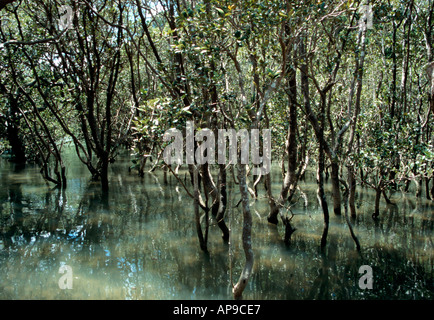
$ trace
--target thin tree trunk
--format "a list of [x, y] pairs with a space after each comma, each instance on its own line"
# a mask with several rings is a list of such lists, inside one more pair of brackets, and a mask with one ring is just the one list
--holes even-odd
[[[296, 71], [288, 64], [286, 91], [288, 97], [289, 111], [289, 125], [286, 143], [286, 147], [285, 151], [288, 157], [288, 169], [285, 176], [279, 197], [276, 201], [271, 194], [271, 189], [266, 191], [272, 196], [269, 196], [270, 211], [267, 219], [269, 223], [276, 224], [279, 222], [277, 217], [281, 208], [285, 205], [286, 201], [291, 201], [296, 189], [297, 184], [300, 176], [300, 168], [304, 165], [302, 161], [298, 161], [297, 138], [298, 125], [297, 100], [297, 90]], [[281, 217], [289, 235], [295, 230], [290, 226], [290, 219]], [[298, 162], [300, 166], [297, 170]], [[289, 30], [285, 31], [289, 34]]]
[[102, 190], [104, 192], [108, 192], [109, 188], [108, 171], [109, 162], [108, 158], [108, 154], [105, 154], [106, 153], [105, 151], [103, 156], [102, 155], [101, 162], [101, 167], [100, 174]]
[[321, 250], [324, 251], [327, 243], [327, 239], [329, 227], [329, 213], [327, 201], [325, 196], [324, 187], [324, 152], [322, 144], [320, 142], [319, 151], [319, 156], [317, 172], [317, 180], [318, 188], [317, 193], [318, 199], [323, 211], [324, 220], [324, 224], [323, 233], [321, 239]]
[[337, 215], [341, 215], [341, 195], [340, 191], [339, 170], [339, 163], [336, 161], [332, 161], [331, 166], [331, 177], [333, 196], [333, 201], [334, 213]]
[[382, 189], [383, 181], [380, 172], [380, 177], [377, 185], [375, 190], [376, 190], [375, 204], [374, 211], [373, 215], [371, 216], [375, 219], [377, 219], [379, 217], [380, 211], [380, 202], [382, 193]]
[[[356, 182], [354, 168], [353, 166], [349, 166], [348, 169], [348, 175], [349, 195], [349, 200], [348, 198], [350, 210], [350, 214], [352, 218], [356, 218], [355, 193], [356, 195]], [[363, 171], [361, 169], [361, 175]]]
[[226, 174], [225, 165], [221, 164], [219, 166], [219, 186], [217, 186], [218, 190], [217, 202], [216, 207], [217, 211], [215, 215], [218, 225], [222, 232], [222, 237], [225, 242], [229, 241], [229, 230], [226, 224], [224, 219], [226, 210], [227, 199], [226, 184]]
[[432, 177], [431, 176], [432, 184], [430, 192], [431, 194], [431, 199], [434, 200], [434, 173]]
[[410, 34], [412, 30], [412, 16], [411, 18], [413, 7], [413, 1], [411, 1], [409, 5], [408, 14], [404, 24], [404, 30], [407, 34], [404, 37], [402, 47], [404, 48], [405, 52], [402, 63], [401, 91], [402, 114], [405, 118], [405, 115], [407, 111], [407, 91], [406, 87], [407, 85], [408, 71], [408, 67], [410, 59]]
[[269, 173], [264, 176], [264, 183], [267, 195], [269, 205], [270, 209], [269, 215], [267, 217], [267, 221], [272, 224], [277, 225], [278, 223], [279, 206], [277, 205], [278, 201], [274, 199], [271, 188], [271, 173]]
[[267, 174], [266, 178], [267, 193], [269, 196], [270, 212], [267, 218], [268, 222], [274, 224], [278, 224], [278, 219], [277, 217], [281, 209], [284, 205], [286, 201], [290, 201], [294, 194], [299, 176], [297, 173], [297, 159], [296, 136], [296, 127], [297, 129], [295, 105], [290, 108], [291, 117], [290, 126], [288, 130], [288, 137], [286, 143], [286, 151], [288, 155], [288, 169], [286, 172], [279, 197], [276, 201], [272, 196], [271, 189], [271, 179], [270, 174]]
[[[354, 111], [352, 111], [352, 99], [349, 100], [348, 109], [349, 115], [353, 116], [352, 117], [352, 122], [350, 132], [348, 147], [348, 154], [356, 153], [358, 148], [357, 144], [354, 151], [353, 147], [357, 129], [357, 122], [360, 111], [360, 105], [363, 81], [363, 71], [365, 58], [366, 28], [367, 27], [363, 27], [359, 32], [357, 47], [359, 48], [359, 53], [356, 58], [355, 78], [357, 86], [356, 93], [356, 97], [355, 102]], [[354, 163], [349, 163], [348, 168], [348, 184], [350, 189], [349, 202], [352, 217], [356, 216], [355, 198], [356, 184], [355, 177], [356, 171]], [[367, 26], [367, 22], [365, 21], [364, 25]]]
[[381, 195], [381, 190], [380, 186], [377, 186], [376, 193], [375, 201], [375, 205], [373, 217], [376, 218], [378, 218], [379, 214], [379, 210]]
[[[320, 119], [318, 120], [312, 110], [310, 104], [309, 88], [308, 69], [308, 65], [306, 61], [300, 66], [301, 74], [301, 85], [304, 102], [304, 107], [308, 118], [311, 123], [316, 135], [319, 146], [319, 152], [317, 174], [317, 180], [318, 188], [317, 192], [318, 200], [322, 208], [324, 217], [324, 227], [321, 242], [321, 248], [323, 251], [326, 245], [329, 226], [329, 212], [324, 190], [324, 172], [325, 168], [324, 159], [324, 148], [328, 147], [328, 154], [332, 153], [329, 147], [324, 140], [324, 126], [323, 128], [325, 117], [325, 98], [323, 93], [321, 96], [321, 110]], [[307, 59], [305, 49], [305, 39], [300, 40], [300, 55], [306, 59]]]
[[349, 191], [350, 191], [347, 185], [344, 183], [346, 190], [344, 193], [344, 213], [347, 225], [348, 225], [350, 232], [351, 236], [354, 241], [355, 242], [357, 251], [360, 251], [361, 249], [360, 243], [357, 237], [354, 232], [353, 228], [350, 221], [348, 217], [348, 203]]
[[200, 218], [199, 202], [200, 202], [199, 198], [200, 194], [199, 189], [199, 175], [197, 167], [194, 165], [190, 165], [192, 166], [193, 174], [194, 199], [194, 210], [196, 229], [198, 237], [201, 250], [205, 252], [208, 252], [207, 248], [207, 244], [204, 237], [201, 225]]
[[390, 116], [392, 120], [395, 116], [396, 94], [397, 69], [396, 44], [397, 41], [396, 36], [398, 27], [394, 21], [392, 20], [393, 27], [392, 40], [392, 76], [391, 91], [391, 95]]
[[252, 232], [252, 216], [250, 211], [249, 202], [249, 192], [247, 187], [246, 176], [246, 165], [242, 164], [239, 164], [238, 175], [239, 185], [241, 196], [242, 201], [243, 219], [243, 226], [242, 239], [243, 247], [246, 259], [244, 268], [239, 279], [237, 283], [233, 289], [233, 295], [235, 299], [242, 299], [242, 295], [245, 289], [252, 274], [253, 267], [254, 261], [254, 257], [252, 247], [251, 230]]

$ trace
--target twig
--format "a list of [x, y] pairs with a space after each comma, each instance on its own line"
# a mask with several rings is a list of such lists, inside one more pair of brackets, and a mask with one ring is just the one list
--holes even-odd
[[[181, 184], [189, 196], [193, 199], [195, 199], [195, 198], [188, 189], [182, 181], [178, 176], [172, 169], [171, 166], [166, 164], [165, 166], [170, 170], [175, 177]], [[209, 210], [208, 209], [203, 203], [204, 202], [200, 200], [202, 199], [198, 199], [199, 206], [205, 211]]]

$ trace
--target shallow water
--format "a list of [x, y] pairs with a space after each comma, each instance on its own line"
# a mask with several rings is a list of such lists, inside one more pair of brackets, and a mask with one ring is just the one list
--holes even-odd
[[[242, 213], [235, 206], [239, 199], [238, 190], [232, 186], [231, 200], [232, 208], [226, 218], [232, 229], [231, 246], [222, 242], [220, 230], [211, 218], [208, 243], [209, 256], [200, 251], [195, 228], [192, 201], [174, 177], [168, 176], [166, 185], [160, 169], [141, 178], [126, 169], [130, 163], [128, 157], [120, 158], [111, 168], [109, 197], [101, 196], [99, 183], [90, 182], [87, 170], [71, 156], [68, 165], [68, 188], [63, 192], [52, 190], [42, 179], [37, 167], [29, 165], [22, 171], [14, 172], [14, 166], [4, 159], [0, 160], [0, 299], [231, 299], [231, 281], [236, 282], [243, 267], [244, 259], [241, 243]], [[324, 255], [318, 250], [323, 226], [322, 211], [316, 199], [316, 185], [312, 174], [307, 174], [306, 180], [299, 185], [306, 198], [297, 193], [291, 208], [295, 216], [292, 221], [297, 230], [294, 234], [289, 248], [283, 244], [283, 226], [270, 226], [266, 219], [268, 207], [263, 191], [260, 187], [258, 200], [250, 200], [254, 222], [252, 238], [255, 257], [254, 273], [244, 294], [245, 299], [433, 299], [433, 203], [398, 191], [390, 196], [397, 206], [386, 206], [383, 202], [379, 221], [372, 220], [374, 194], [371, 190], [359, 188], [357, 196], [358, 218], [351, 222], [362, 246], [361, 254], [357, 252], [344, 217], [331, 215], [327, 249]], [[361, 275], [358, 271], [361, 265], [371, 266], [373, 271], [373, 289], [361, 289], [358, 284]], [[70, 266], [72, 271], [72, 289], [60, 289], [59, 280], [64, 275], [58, 271], [62, 265]], [[273, 174], [274, 194], [278, 193], [281, 181], [277, 170]], [[327, 184], [327, 195], [330, 204], [331, 188]], [[228, 253], [232, 252], [232, 264]]]

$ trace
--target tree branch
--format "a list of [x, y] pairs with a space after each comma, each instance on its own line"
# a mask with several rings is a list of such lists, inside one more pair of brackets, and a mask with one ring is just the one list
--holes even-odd
[[65, 29], [58, 35], [57, 36], [44, 39], [35, 40], [31, 41], [27, 41], [11, 40], [7, 41], [3, 43], [0, 43], [0, 49], [8, 45], [31, 45], [47, 43], [59, 40], [62, 36], [68, 29]]

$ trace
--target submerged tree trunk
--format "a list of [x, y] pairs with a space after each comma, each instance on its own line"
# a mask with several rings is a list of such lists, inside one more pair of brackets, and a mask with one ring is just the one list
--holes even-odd
[[212, 200], [211, 211], [212, 215], [216, 218], [218, 226], [222, 232], [222, 237], [224, 241], [228, 241], [229, 237], [229, 231], [224, 219], [226, 208], [226, 200], [227, 196], [226, 191], [226, 174], [225, 165], [221, 164], [219, 167], [218, 181], [217, 186], [214, 182], [212, 178], [208, 163], [204, 163], [206, 164], [201, 165], [201, 177], [203, 182], [205, 195], [207, 196], [210, 195]]
[[[348, 113], [352, 120], [351, 126], [348, 147], [348, 154], [357, 153], [358, 145], [353, 149], [354, 141], [356, 137], [358, 116], [360, 112], [360, 105], [363, 82], [363, 72], [366, 50], [365, 52], [366, 42], [367, 22], [365, 19], [364, 26], [359, 31], [357, 46], [358, 49], [356, 57], [356, 62], [353, 83], [357, 84], [354, 110], [352, 110], [352, 93], [350, 96], [348, 106]], [[348, 165], [348, 182], [350, 195], [349, 196], [349, 203], [352, 217], [356, 216], [355, 198], [356, 182], [355, 178], [356, 170], [355, 164], [350, 162]], [[353, 91], [354, 85], [352, 85], [351, 91]]]
[[379, 217], [379, 211], [381, 195], [382, 194], [380, 186], [377, 186], [376, 191], [375, 204], [374, 208], [374, 212], [372, 216], [375, 219]]
[[243, 216], [243, 223], [242, 242], [246, 260], [244, 268], [239, 279], [237, 283], [233, 289], [233, 295], [235, 299], [242, 299], [242, 295], [244, 290], [245, 289], [252, 274], [254, 258], [252, 247], [251, 231], [252, 229], [252, 216], [250, 211], [249, 202], [249, 192], [247, 187], [246, 176], [246, 165], [242, 164], [239, 164], [238, 174], [239, 186], [241, 195]]
[[291, 225], [291, 221], [294, 216], [294, 214], [291, 218], [287, 217], [283, 218], [284, 222], [285, 228], [284, 242], [286, 246], [290, 246], [292, 237], [292, 235], [297, 229]]
[[339, 169], [339, 163], [336, 161], [332, 161], [331, 166], [331, 176], [333, 203], [334, 213], [337, 215], [341, 215], [341, 194], [340, 190]]
[[[331, 154], [332, 152], [324, 139], [325, 102], [325, 93], [321, 94], [321, 106], [320, 119], [317, 119], [310, 105], [308, 69], [308, 65], [306, 61], [300, 66], [301, 74], [301, 84], [305, 110], [308, 118], [315, 132], [319, 147], [317, 177], [317, 181], [318, 187], [317, 192], [318, 200], [322, 208], [324, 217], [324, 227], [321, 242], [321, 249], [324, 250], [326, 245], [329, 225], [329, 212], [324, 190], [324, 175], [325, 165], [324, 160], [325, 148], [329, 149], [328, 150], [327, 154]], [[300, 43], [300, 54], [303, 58], [306, 56], [304, 38]]]
[[355, 243], [357, 251], [359, 251], [360, 253], [361, 248], [360, 243], [356, 235], [355, 234], [349, 218], [348, 215], [348, 203], [349, 191], [350, 191], [348, 187], [344, 181], [344, 185], [346, 189], [343, 196], [344, 198], [344, 211], [345, 219], [350, 231], [351, 236]]
[[194, 197], [194, 210], [195, 220], [197, 235], [198, 237], [201, 250], [205, 252], [208, 252], [206, 238], [204, 237], [202, 229], [201, 224], [199, 205], [200, 201], [199, 180], [199, 175], [197, 167], [194, 165], [190, 165], [192, 166], [193, 174]]
[[104, 192], [108, 192], [109, 188], [108, 172], [108, 168], [109, 164], [108, 154], [106, 155], [104, 154], [101, 159], [101, 168], [100, 172], [102, 191]]
[[380, 172], [379, 180], [377, 185], [375, 187], [376, 194], [375, 199], [374, 213], [372, 215], [373, 218], [376, 219], [379, 217], [380, 211], [380, 202], [383, 191], [383, 183], [382, 172]]
[[296, 136], [297, 126], [296, 121], [297, 117], [295, 109], [296, 107], [294, 104], [290, 109], [291, 116], [290, 127], [288, 131], [288, 137], [286, 143], [286, 151], [288, 155], [288, 169], [285, 175], [279, 197], [276, 201], [272, 196], [271, 187], [271, 179], [270, 174], [267, 174], [266, 181], [267, 194], [269, 199], [270, 209], [269, 215], [267, 217], [268, 222], [274, 224], [278, 224], [278, 216], [281, 208], [285, 205], [286, 201], [291, 201], [294, 194], [301, 171], [301, 169], [304, 164], [303, 162], [300, 163], [300, 167], [297, 173], [297, 157]]
[[271, 174], [269, 173], [264, 176], [264, 183], [267, 195], [270, 211], [267, 217], [268, 222], [277, 226], [278, 222], [279, 207], [277, 204], [278, 200], [274, 199], [271, 188]]
[[430, 193], [429, 184], [430, 178], [426, 177], [424, 178], [425, 180], [425, 195], [427, 200], [431, 200]]
[[434, 173], [432, 177], [431, 176], [432, 184], [430, 192], [431, 194], [431, 199], [434, 200]]
[[222, 232], [222, 238], [226, 243], [229, 239], [229, 230], [224, 220], [225, 216], [227, 202], [226, 179], [226, 174], [225, 165], [221, 164], [219, 166], [219, 184], [217, 187], [218, 194], [215, 207], [217, 211], [215, 215], [216, 220], [219, 227]]
[[[288, 98], [289, 110], [289, 126], [287, 135], [285, 152], [288, 157], [288, 168], [286, 172], [279, 197], [276, 201], [271, 194], [271, 181], [270, 174], [268, 174], [266, 179], [268, 179], [266, 183], [268, 197], [269, 199], [270, 211], [267, 219], [269, 223], [278, 224], [278, 216], [280, 211], [287, 201], [291, 201], [296, 189], [297, 183], [301, 174], [300, 170], [304, 165], [303, 161], [299, 161], [299, 171], [297, 168], [298, 164], [297, 135], [298, 127], [297, 100], [296, 102], [297, 92], [296, 71], [290, 66], [288, 65], [286, 90]], [[291, 234], [296, 230], [292, 227], [289, 219], [282, 216], [282, 220], [286, 228], [289, 239]]]
[[349, 200], [350, 214], [352, 218], [356, 218], [356, 209], [355, 202], [356, 186], [356, 182], [354, 168], [353, 166], [349, 166], [348, 169], [348, 175], [349, 195]]
[[324, 218], [324, 226], [320, 244], [322, 252], [325, 248], [327, 243], [327, 239], [329, 227], [329, 213], [327, 201], [325, 196], [324, 187], [324, 152], [323, 147], [320, 142], [319, 151], [319, 157], [317, 173], [317, 180], [318, 188], [317, 193], [318, 199], [322, 209]]

